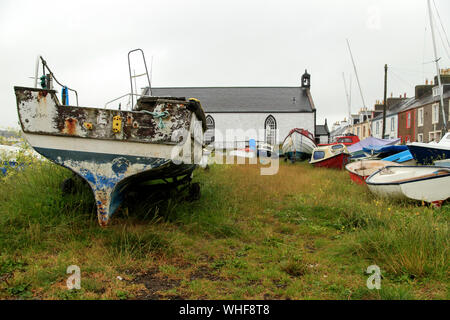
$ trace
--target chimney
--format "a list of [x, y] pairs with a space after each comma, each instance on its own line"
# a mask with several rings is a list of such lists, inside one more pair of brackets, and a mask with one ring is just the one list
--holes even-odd
[[428, 79], [426, 79], [425, 84], [428, 85]]
[[406, 91], [404, 94], [404, 98], [406, 99]]

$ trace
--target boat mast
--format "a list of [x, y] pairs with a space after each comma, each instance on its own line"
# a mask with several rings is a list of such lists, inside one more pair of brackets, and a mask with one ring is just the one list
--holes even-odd
[[[367, 109], [363, 95], [362, 89], [360, 83], [356, 67], [348, 39], [346, 39], [347, 44], [352, 62], [356, 77], [360, 93], [361, 97], [363, 103], [364, 111], [367, 111]], [[370, 118], [368, 118], [369, 130], [369, 136], [373, 135], [372, 134], [371, 131], [372, 122]]]
[[443, 136], [447, 131], [447, 124], [444, 107], [443, 96], [443, 89], [441, 81], [439, 64], [439, 60], [437, 57], [437, 51], [435, 39], [434, 29], [432, 15], [430, 0], [428, 0], [428, 8], [430, 23], [432, 36], [434, 53], [435, 59], [436, 68], [437, 72], [437, 76], [439, 88], [440, 101], [443, 119]]
[[356, 77], [360, 93], [364, 108], [366, 108], [366, 106], [363, 95], [359, 79], [356, 67], [351, 50], [350, 45], [348, 39], [346, 39], [348, 48], [350, 53], [350, 55], [352, 62]]
[[[345, 74], [343, 73], [342, 73], [345, 90], [347, 100], [348, 108], [348, 117], [349, 115], [348, 122], [348, 126], [350, 129], [351, 125], [351, 121], [350, 123], [351, 117], [351, 97], [348, 92], [345, 78]], [[351, 89], [351, 76], [350, 78], [350, 91]]]

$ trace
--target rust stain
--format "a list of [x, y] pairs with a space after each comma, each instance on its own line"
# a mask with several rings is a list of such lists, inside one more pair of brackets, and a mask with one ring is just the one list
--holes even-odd
[[39, 91], [38, 94], [37, 98], [38, 102], [41, 102], [42, 99], [45, 103], [48, 92], [46, 91]]
[[65, 126], [63, 130], [63, 134], [64, 133], [71, 135], [75, 135], [76, 133], [76, 129], [77, 119], [71, 118], [69, 118], [65, 120]]
[[38, 97], [41, 98], [42, 97], [46, 97], [48, 93], [47, 91], [39, 91], [38, 93]]
[[133, 119], [131, 116], [127, 116], [127, 125], [132, 125]]

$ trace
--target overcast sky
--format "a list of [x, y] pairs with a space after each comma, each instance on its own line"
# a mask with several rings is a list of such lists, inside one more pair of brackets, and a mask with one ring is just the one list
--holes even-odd
[[[356, 112], [362, 104], [346, 42], [348, 37], [356, 64], [366, 105], [371, 106], [383, 97], [384, 63], [389, 64], [388, 92], [397, 96], [406, 92], [410, 97], [414, 92], [414, 85], [434, 77], [433, 53], [426, 0], [366, 0], [262, 1], [227, 0], [223, 1], [204, 0], [124, 1], [10, 1], [0, 0], [0, 127], [10, 126], [19, 127], [13, 86], [32, 86], [36, 55], [42, 54], [59, 81], [78, 90], [80, 106], [103, 106], [107, 101], [129, 92], [127, 52], [135, 48], [143, 48], [149, 66], [153, 55], [152, 86], [299, 86], [301, 76], [306, 68], [311, 75], [311, 91], [317, 110], [317, 124], [323, 123], [326, 117], [329, 124], [347, 116], [347, 104], [342, 74], [352, 78], [352, 111]], [[450, 0], [435, 0], [445, 32], [449, 35]], [[450, 50], [436, 32], [441, 68], [450, 67]], [[445, 43], [447, 41], [436, 16], [435, 22]]]

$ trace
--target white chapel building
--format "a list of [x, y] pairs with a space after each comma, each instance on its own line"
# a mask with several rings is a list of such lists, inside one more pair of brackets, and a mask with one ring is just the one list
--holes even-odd
[[[247, 146], [249, 139], [254, 139], [259, 143], [267, 143], [275, 146], [281, 144], [292, 128], [302, 128], [308, 130], [316, 136], [316, 111], [310, 91], [310, 75], [305, 71], [301, 79], [301, 86], [297, 87], [178, 87], [152, 88], [152, 95], [157, 96], [170, 96], [192, 98], [199, 99], [205, 112], [208, 130], [205, 137], [209, 142], [213, 142], [216, 149], [229, 148], [241, 148]], [[257, 136], [253, 137], [249, 136], [242, 138], [226, 136], [226, 130], [238, 132], [258, 132]]]

